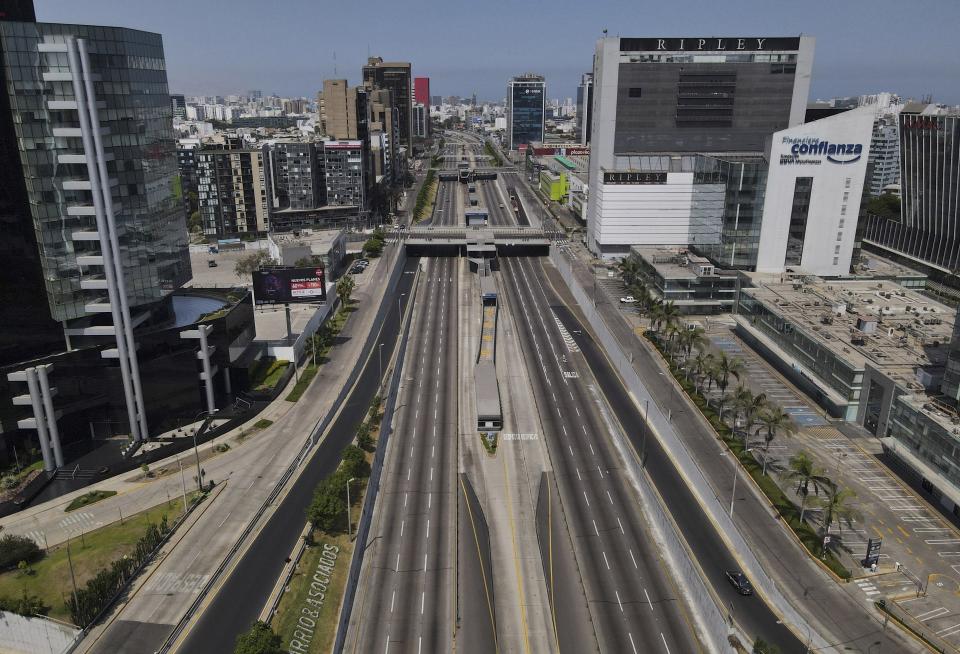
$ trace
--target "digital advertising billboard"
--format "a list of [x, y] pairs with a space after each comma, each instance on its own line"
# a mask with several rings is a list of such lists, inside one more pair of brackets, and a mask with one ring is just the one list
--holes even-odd
[[302, 303], [307, 302], [326, 303], [326, 284], [324, 268], [320, 266], [312, 267], [272, 269], [253, 272], [253, 286], [255, 305], [271, 304]]

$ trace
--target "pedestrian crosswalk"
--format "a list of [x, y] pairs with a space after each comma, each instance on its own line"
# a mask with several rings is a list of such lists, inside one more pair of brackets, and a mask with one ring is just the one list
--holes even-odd
[[82, 530], [86, 531], [90, 529], [102, 526], [103, 522], [94, 520], [95, 514], [88, 512], [77, 512], [69, 515], [58, 523], [59, 527], [69, 531], [78, 530]]
[[862, 579], [855, 582], [858, 587], [866, 594], [869, 599], [871, 599], [880, 594], [880, 592], [875, 584], [871, 581], [867, 579]]
[[187, 593], [195, 594], [200, 592], [210, 579], [210, 574], [187, 574], [167, 572], [157, 574], [150, 579], [144, 587], [145, 592], [159, 594]]

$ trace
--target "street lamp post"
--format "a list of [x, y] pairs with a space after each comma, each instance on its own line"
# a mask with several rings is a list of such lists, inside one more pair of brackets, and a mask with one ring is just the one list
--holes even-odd
[[[735, 494], [738, 475], [739, 470], [737, 456], [732, 456], [734, 468], [733, 473], [733, 481], [730, 505], [729, 515], [732, 520], [734, 510]], [[747, 448], [743, 451], [746, 453], [752, 452], [754, 448]], [[732, 454], [733, 450], [729, 450]]]
[[378, 349], [378, 368], [379, 372], [378, 379], [378, 389], [382, 389], [382, 380], [383, 376], [382, 365], [382, 348], [385, 343], [380, 343]]
[[346, 490], [347, 504], [346, 508], [348, 528], [348, 539], [352, 539], [352, 532], [351, 517], [350, 513], [351, 509], [350, 492], [350, 484], [357, 478], [349, 478], [346, 483]]
[[[198, 429], [194, 428], [192, 432], [193, 446], [197, 469], [197, 475], [198, 491], [202, 490], [201, 470], [196, 437]], [[209, 413], [206, 411], [202, 411], [195, 416], [194, 423], [202, 414]]]
[[407, 294], [402, 292], [397, 298], [398, 308], [398, 325], [402, 321], [403, 313], [401, 303], [401, 298]]

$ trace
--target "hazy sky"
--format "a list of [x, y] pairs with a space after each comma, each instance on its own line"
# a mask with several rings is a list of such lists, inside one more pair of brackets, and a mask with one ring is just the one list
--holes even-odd
[[368, 54], [412, 62], [414, 75], [431, 77], [432, 94], [503, 98], [508, 77], [521, 72], [539, 72], [547, 77], [548, 97], [573, 97], [580, 74], [590, 69], [594, 44], [605, 27], [611, 35], [658, 37], [663, 36], [789, 36], [803, 33], [817, 37], [811, 99], [885, 91], [916, 97], [932, 94], [936, 101], [960, 104], [960, 58], [957, 47], [960, 0], [683, 0], [676, 2], [632, 0], [442, 0], [86, 0], [35, 0], [38, 20], [116, 25], [158, 32], [163, 35], [171, 91], [189, 94], [229, 94], [251, 89], [288, 96], [313, 96], [325, 78], [338, 76], [356, 83]]

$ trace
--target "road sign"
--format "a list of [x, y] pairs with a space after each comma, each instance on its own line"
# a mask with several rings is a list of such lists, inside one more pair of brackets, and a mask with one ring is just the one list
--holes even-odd
[[867, 548], [866, 555], [862, 562], [864, 567], [869, 567], [879, 562], [879, 554], [882, 544], [882, 538], [869, 538], [867, 544]]

